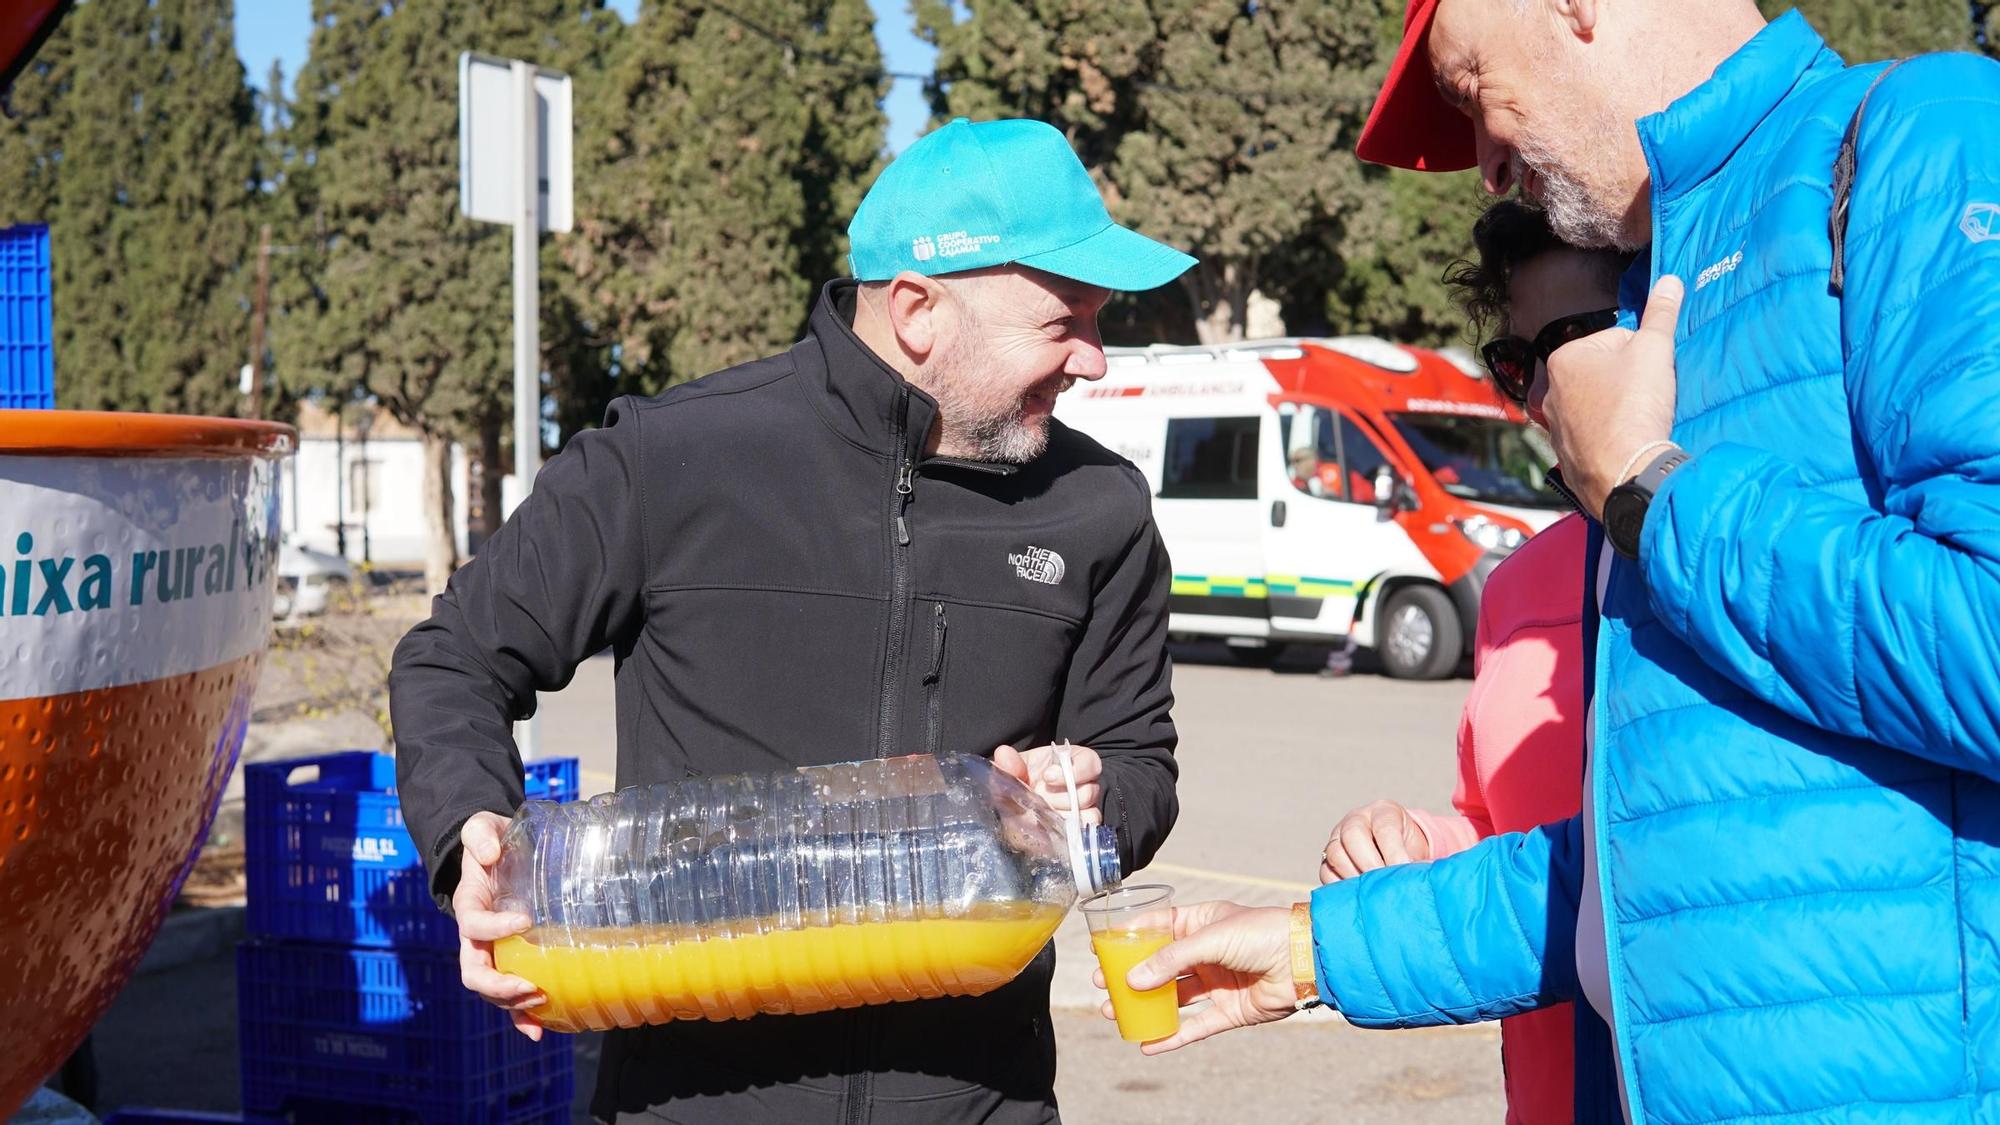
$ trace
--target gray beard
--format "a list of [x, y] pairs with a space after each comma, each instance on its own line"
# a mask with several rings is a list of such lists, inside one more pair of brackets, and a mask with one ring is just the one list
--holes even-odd
[[1048, 425], [1046, 420], [1036, 424], [1029, 424], [1022, 419], [1022, 409], [1018, 406], [1006, 416], [975, 419], [955, 426], [947, 425], [947, 432], [953, 434], [957, 444], [974, 451], [976, 460], [1009, 464], [1025, 464], [1040, 456], [1048, 443]]
[[945, 442], [962, 451], [968, 459], [1005, 464], [1027, 464], [1041, 455], [1048, 443], [1048, 421], [1030, 425], [1022, 419], [1026, 404], [1018, 399], [1003, 410], [980, 413], [976, 381], [980, 378], [973, 348], [962, 344], [940, 359], [935, 385], [926, 389], [938, 403]]
[[1634, 249], [1625, 245], [1623, 215], [1611, 211], [1596, 200], [1581, 182], [1564, 171], [1544, 148], [1524, 146], [1520, 151], [1522, 161], [1535, 171], [1541, 182], [1540, 205], [1546, 214], [1553, 232], [1566, 243], [1583, 248]]

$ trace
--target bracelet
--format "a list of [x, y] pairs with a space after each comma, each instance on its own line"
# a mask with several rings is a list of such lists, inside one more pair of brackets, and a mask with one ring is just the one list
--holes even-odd
[[1645, 444], [1633, 453], [1617, 476], [1613, 478], [1611, 483], [1614, 488], [1632, 479], [1636, 468], [1647, 454], [1663, 447], [1677, 448], [1676, 443], [1668, 439], [1662, 439]]
[[1301, 902], [1291, 905], [1290, 924], [1290, 947], [1292, 972], [1295, 988], [1295, 1011], [1303, 1011], [1322, 1006], [1323, 1002], [1316, 981], [1316, 972], [1313, 950], [1310, 910], [1308, 903]]

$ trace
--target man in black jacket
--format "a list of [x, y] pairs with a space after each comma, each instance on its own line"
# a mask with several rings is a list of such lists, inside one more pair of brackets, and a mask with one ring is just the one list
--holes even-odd
[[[523, 798], [512, 725], [596, 651], [615, 652], [619, 785], [918, 753], [986, 752], [1056, 806], [1114, 826], [1124, 871], [1137, 870], [1155, 853], [1177, 815], [1169, 664], [1164, 649], [1170, 571], [1143, 477], [1132, 465], [1049, 417], [1057, 393], [1106, 369], [1094, 318], [1111, 292], [1164, 285], [1193, 260], [1112, 223], [1093, 184], [1059, 132], [1039, 122], [957, 122], [922, 138], [880, 176], [850, 226], [855, 280], [830, 283], [792, 350], [610, 409], [603, 429], [580, 434], [543, 471], [527, 499], [398, 646], [390, 682], [402, 803], [411, 834], [425, 847], [436, 896], [459, 920], [463, 980], [534, 1034], [535, 985], [494, 970], [490, 943], [527, 927], [528, 919], [495, 911], [491, 878], [505, 817]], [[728, 1023], [678, 1023], [609, 1034], [592, 1108], [604, 1120], [815, 1123], [1055, 1122], [1048, 992], [1054, 953], [1046, 949], [1020, 978], [989, 995]], [[1063, 785], [1049, 743], [1076, 743], [1077, 791]]]

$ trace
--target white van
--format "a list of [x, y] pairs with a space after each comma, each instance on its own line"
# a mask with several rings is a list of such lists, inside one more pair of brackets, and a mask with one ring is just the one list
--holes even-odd
[[1079, 385], [1058, 400], [1057, 416], [1139, 465], [1153, 488], [1155, 514], [1174, 566], [1171, 631], [1176, 635], [1221, 637], [1248, 657], [1293, 642], [1373, 648], [1392, 677], [1436, 679], [1452, 675], [1472, 642], [1480, 590], [1492, 566], [1568, 507], [1544, 480], [1554, 456], [1544, 436], [1472, 366], [1367, 336], [1334, 339], [1258, 341], [1226, 346], [1107, 349], [1110, 371], [1101, 381]]

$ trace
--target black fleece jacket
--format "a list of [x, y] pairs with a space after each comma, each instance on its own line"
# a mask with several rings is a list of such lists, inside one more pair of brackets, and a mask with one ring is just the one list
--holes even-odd
[[[542, 472], [528, 498], [397, 647], [390, 683], [403, 811], [444, 906], [458, 878], [457, 830], [479, 810], [510, 814], [523, 797], [511, 722], [533, 712], [535, 692], [560, 690], [584, 659], [609, 647], [615, 655], [619, 785], [916, 753], [977, 752], [1067, 738], [1103, 755], [1106, 822], [1116, 829], [1125, 871], [1144, 865], [1161, 844], [1177, 813], [1169, 662], [1164, 651], [1170, 570], [1143, 476], [1127, 462], [1053, 420], [1047, 452], [1019, 468], [924, 456], [923, 445], [937, 408], [853, 336], [854, 283], [832, 282], [823, 293], [805, 338], [788, 352], [610, 408], [604, 428], [580, 434]], [[1047, 1007], [1049, 951], [1016, 982], [986, 997], [723, 1024], [676, 1024], [610, 1036], [593, 1108], [602, 1116], [653, 1111], [686, 1122], [1052, 1121], [1054, 1059]]]

